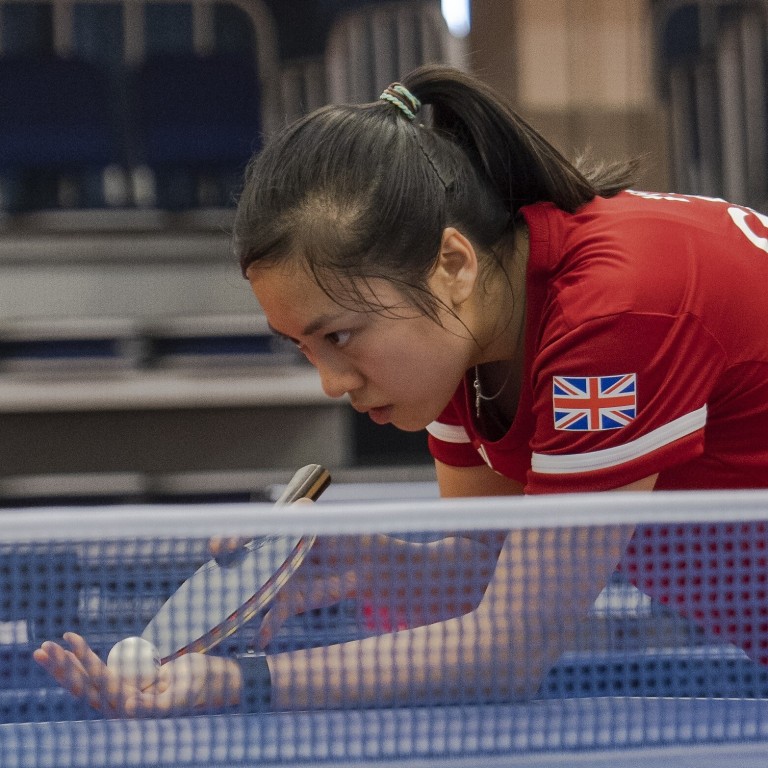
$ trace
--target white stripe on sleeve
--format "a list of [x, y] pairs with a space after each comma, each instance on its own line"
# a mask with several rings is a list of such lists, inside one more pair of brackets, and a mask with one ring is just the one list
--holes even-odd
[[553, 455], [532, 453], [532, 470], [542, 474], [567, 474], [600, 470], [620, 465], [646, 455], [676, 440], [686, 436], [704, 427], [707, 419], [707, 408], [706, 404], [699, 409], [676, 419], [630, 442], [611, 448], [586, 453]]
[[450, 425], [444, 424], [436, 421], [429, 424], [426, 429], [433, 437], [444, 442], [460, 444], [463, 443], [470, 443], [471, 441], [465, 430], [462, 426]]

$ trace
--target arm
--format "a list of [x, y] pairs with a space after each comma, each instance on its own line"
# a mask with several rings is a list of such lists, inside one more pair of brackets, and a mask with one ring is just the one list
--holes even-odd
[[613, 490], [622, 491], [653, 491], [658, 478], [658, 473], [642, 479], [622, 487]]
[[[574, 633], [618, 563], [633, 532], [633, 526], [616, 526], [599, 530], [598, 546], [589, 540], [590, 529], [565, 529], [559, 539], [554, 531], [514, 531], [506, 536], [490, 582], [475, 609], [462, 615], [403, 631], [338, 645], [272, 656], [268, 661], [273, 678], [273, 703], [279, 708], [309, 707], [325, 699], [323, 706], [350, 706], [356, 704], [435, 701], [449, 689], [455, 674], [479, 695], [499, 683], [503, 695], [534, 693], [541, 676], [572, 643]], [[522, 486], [484, 467], [458, 468], [436, 463], [442, 496], [514, 495], [522, 493]], [[431, 577], [446, 580], [445, 555], [434, 545], [409, 545], [387, 537], [377, 537], [382, 558], [398, 559], [411, 549], [416, 562], [432, 564], [422, 581], [428, 585]], [[489, 534], [484, 534], [483, 549], [467, 555], [485, 557], [484, 568], [488, 568], [491, 551], [499, 552]], [[656, 474], [616, 490], [653, 490]], [[455, 536], [453, 554], [472, 542]], [[404, 571], [401, 578], [413, 598], [414, 586]], [[509, 651], [514, 648], [526, 649], [522, 657]], [[377, 584], [392, 584], [388, 577], [377, 579]], [[449, 577], [461, 580], [459, 572], [452, 570]], [[469, 679], [467, 668], [476, 676]]]
[[[482, 465], [470, 467], [457, 467], [448, 465], [435, 460], [436, 472], [441, 497], [446, 498], [457, 497], [511, 495], [521, 495], [524, 491], [523, 484], [499, 474], [486, 465]], [[641, 490], [648, 491], [653, 490], [659, 474], [655, 474], [614, 490]]]
[[[272, 680], [272, 704], [279, 709], [357, 706], [456, 701], [458, 693], [478, 700], [533, 695], [545, 673], [573, 641], [576, 630], [617, 565], [633, 533], [633, 525], [601, 528], [513, 531], [506, 536], [493, 576], [477, 609], [463, 615], [426, 626], [329, 647], [275, 655], [268, 659]], [[438, 465], [438, 478], [447, 495], [478, 495], [482, 488], [503, 495], [520, 487], [484, 467], [456, 468]], [[656, 474], [616, 490], [653, 490]]]
[[[617, 564], [632, 534], [632, 526], [614, 526], [601, 529], [568, 528], [509, 532], [488, 586], [477, 608], [463, 615], [412, 629], [326, 647], [277, 654], [268, 658], [271, 707], [278, 709], [455, 701], [459, 698], [492, 699], [534, 694], [544, 673], [571, 643], [574, 632]], [[238, 705], [242, 698], [242, 667], [236, 660], [192, 653], [164, 666], [158, 683], [141, 692], [121, 684], [80, 637], [69, 632], [65, 637], [71, 650], [49, 641], [34, 653], [34, 657], [60, 684], [109, 715], [154, 716]], [[623, 490], [651, 490], [656, 476], [629, 485]]]
[[585, 529], [512, 531], [507, 537], [491, 582], [478, 608], [463, 616], [410, 630], [324, 648], [275, 655], [268, 659], [272, 677], [272, 701], [275, 708], [340, 707], [455, 701], [463, 696], [483, 700], [524, 696], [534, 693], [547, 669], [571, 643], [576, 628], [613, 571], [631, 535], [632, 527], [615, 527], [598, 533]]
[[435, 462], [436, 474], [441, 497], [446, 498], [516, 495], [523, 494], [523, 484], [499, 474], [486, 465], [467, 467], [458, 467], [448, 465], [436, 460]]
[[[410, 571], [400, 570], [399, 579], [390, 579], [391, 567], [384, 567], [385, 579], [373, 569], [367, 568], [379, 597], [385, 597], [392, 592], [398, 592], [407, 596], [417, 611], [422, 613], [424, 621], [410, 622], [411, 627], [418, 623], [427, 623], [464, 613], [476, 607], [490, 579], [504, 539], [502, 533], [468, 530], [456, 532], [440, 541], [424, 545], [401, 541], [388, 537], [378, 537], [379, 550], [390, 564], [395, 560], [401, 564], [408, 564]], [[522, 485], [495, 472], [485, 465], [473, 467], [453, 467], [435, 460], [436, 474], [441, 498], [519, 495], [523, 492]], [[442, 586], [450, 582], [457, 587], [453, 595], [438, 596], [434, 585]], [[423, 611], [426, 589], [431, 590], [433, 607], [429, 612]], [[371, 590], [365, 597], [376, 598], [375, 590]]]
[[[288, 618], [311, 609], [334, 604], [344, 599], [358, 599], [371, 609], [373, 626], [381, 622], [379, 629], [426, 624], [470, 611], [477, 606], [490, 578], [503, 541], [503, 534], [478, 531], [462, 531], [428, 544], [404, 540], [385, 535], [335, 537], [318, 540], [312, 554], [277, 597], [273, 606], [262, 619], [257, 645], [264, 649]], [[523, 486], [499, 475], [486, 466], [458, 468], [435, 462], [441, 497], [521, 494]], [[445, 589], [446, 583], [458, 588]]]
[[431, 623], [472, 610], [479, 602], [492, 574], [500, 545], [489, 537], [457, 534], [429, 542], [411, 541], [383, 535], [325, 537], [317, 541], [310, 555], [279, 593], [262, 620], [258, 634], [257, 647], [266, 647], [287, 619], [294, 615], [349, 599], [356, 600], [367, 617], [366, 622], [373, 631], [388, 631], [393, 628]]

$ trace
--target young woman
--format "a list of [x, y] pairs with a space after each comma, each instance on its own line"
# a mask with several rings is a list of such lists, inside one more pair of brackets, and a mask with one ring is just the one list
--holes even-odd
[[[768, 217], [722, 200], [628, 190], [636, 165], [587, 166], [569, 163], [481, 82], [457, 71], [425, 66], [390, 87], [371, 105], [326, 107], [300, 120], [270, 142], [250, 166], [237, 214], [234, 239], [244, 274], [275, 332], [294, 341], [317, 369], [329, 397], [348, 396], [354, 408], [405, 430], [428, 430], [441, 493], [445, 497], [612, 490], [768, 488], [768, 325], [763, 286], [768, 285]], [[452, 693], [487, 698], [530, 694], [558, 655], [627, 548], [633, 528], [614, 528], [597, 553], [574, 532], [525, 557], [531, 542], [517, 531], [499, 542], [489, 537], [459, 535], [428, 545], [372, 539], [325, 542], [315, 561], [331, 557], [337, 570], [332, 579], [309, 565], [289, 583], [260, 628], [263, 645], [292, 613], [347, 597], [392, 594], [398, 585], [372, 577], [372, 564], [387, 545], [419, 565], [426, 585], [438, 564], [456, 574], [470, 558], [491, 576], [448, 616], [427, 611], [407, 629], [336, 646], [239, 660], [193, 655], [164, 666], [160, 683], [142, 693], [119, 685], [80, 636], [66, 635], [71, 650], [46, 642], [34, 657], [62, 684], [110, 713], [159, 714], [215, 705], [288, 708], [450, 700]], [[768, 656], [765, 639], [690, 608], [708, 630], [738, 639], [758, 657]], [[526, 611], [521, 582], [535, 598], [535, 611]], [[566, 579], [545, 578], [553, 568], [568, 574]], [[765, 547], [762, 528], [748, 538]]]

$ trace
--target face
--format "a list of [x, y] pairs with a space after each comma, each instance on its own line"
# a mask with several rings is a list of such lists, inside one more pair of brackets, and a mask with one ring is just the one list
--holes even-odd
[[272, 328], [295, 343], [318, 370], [325, 393], [332, 398], [348, 395], [354, 408], [380, 424], [391, 423], [403, 430], [414, 431], [422, 429], [437, 417], [449, 401], [468, 366], [469, 344], [465, 333], [461, 334], [447, 322], [445, 327], [422, 315], [388, 282], [380, 280], [370, 284], [368, 296], [375, 305], [389, 308], [384, 313], [342, 306], [329, 297], [297, 260], [288, 259], [276, 265], [251, 267], [248, 274], [252, 289]]

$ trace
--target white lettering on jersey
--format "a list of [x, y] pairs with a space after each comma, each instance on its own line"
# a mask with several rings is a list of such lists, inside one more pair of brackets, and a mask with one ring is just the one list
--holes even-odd
[[[763, 236], [757, 233], [751, 225], [748, 217], [752, 214], [768, 231], [768, 216], [757, 212], [747, 207], [733, 205], [729, 205], [727, 212], [736, 225], [752, 244], [768, 254], [768, 236]], [[664, 193], [656, 193], [632, 190], [626, 190], [628, 194], [645, 199], [674, 201], [679, 202], [689, 202], [693, 199], [716, 203], [727, 204], [725, 199], [695, 195], [683, 195]]]
[[698, 195], [685, 195], [673, 193], [662, 193], [641, 191], [628, 189], [626, 193], [642, 198], [652, 200], [664, 200], [688, 203], [695, 199], [708, 202], [719, 203], [726, 203], [725, 199], [714, 197], [710, 197]]
[[751, 214], [755, 216], [768, 231], [768, 217], [750, 209], [733, 206], [728, 208], [728, 212], [731, 218], [742, 232], [753, 245], [767, 253], [768, 253], [768, 237], [758, 235], [751, 227], [748, 217]]

